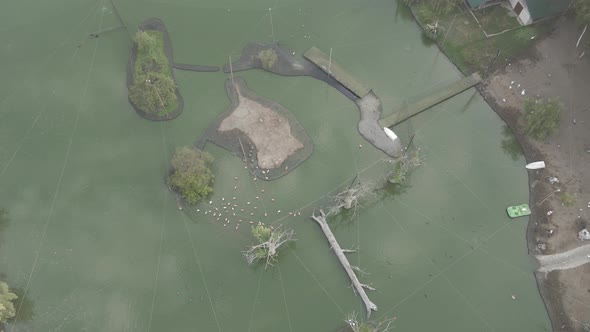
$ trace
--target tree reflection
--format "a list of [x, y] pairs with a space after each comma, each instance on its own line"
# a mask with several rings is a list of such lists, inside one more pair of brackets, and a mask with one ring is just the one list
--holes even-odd
[[522, 155], [522, 150], [520, 145], [518, 141], [512, 132], [512, 131], [508, 125], [504, 124], [502, 128], [502, 134], [501, 147], [504, 152], [510, 156], [512, 160], [517, 161]]

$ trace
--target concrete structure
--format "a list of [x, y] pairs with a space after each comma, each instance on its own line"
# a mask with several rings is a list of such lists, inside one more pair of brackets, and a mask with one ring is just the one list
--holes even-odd
[[[520, 22], [524, 25], [527, 25], [539, 19], [555, 16], [567, 9], [571, 2], [571, 0], [508, 0], [510, 6], [518, 17]], [[472, 8], [480, 8], [489, 4], [499, 2], [492, 0], [467, 0], [468, 5]]]
[[406, 103], [392, 113], [379, 120], [379, 124], [383, 127], [391, 127], [399, 123], [448, 99], [478, 84], [482, 79], [478, 72], [471, 75], [445, 85], [433, 91], [426, 96], [413, 101], [409, 103]]

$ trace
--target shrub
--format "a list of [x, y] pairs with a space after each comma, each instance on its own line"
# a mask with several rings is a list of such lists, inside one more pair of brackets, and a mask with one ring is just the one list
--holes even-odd
[[262, 64], [263, 68], [268, 70], [271, 69], [276, 62], [278, 58], [276, 53], [274, 49], [270, 48], [268, 48], [259, 52], [258, 57]]
[[4, 282], [0, 282], [0, 323], [6, 323], [7, 320], [14, 317], [16, 315], [16, 311], [14, 307], [13, 300], [17, 299], [17, 295], [11, 292], [10, 291], [8, 285]]
[[544, 101], [542, 100], [536, 100], [528, 99], [525, 103], [524, 110], [525, 130], [526, 134], [535, 139], [541, 140], [547, 138], [559, 126], [560, 120], [559, 116], [561, 112], [561, 106], [557, 101], [551, 100]]
[[574, 205], [576, 200], [574, 195], [571, 194], [566, 192], [561, 195], [560, 199], [563, 205], [570, 207]]
[[176, 191], [190, 204], [194, 204], [212, 192], [213, 190], [211, 186], [214, 178], [213, 174], [209, 167], [214, 159], [207, 153], [200, 150], [187, 147], [183, 147], [177, 149], [172, 159], [171, 165], [171, 169], [168, 180], [171, 187]]

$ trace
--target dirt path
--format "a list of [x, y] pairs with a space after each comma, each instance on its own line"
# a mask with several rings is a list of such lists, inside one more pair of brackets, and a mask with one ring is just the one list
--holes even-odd
[[540, 255], [536, 257], [541, 266], [538, 270], [540, 272], [550, 272], [554, 270], [564, 270], [574, 268], [586, 263], [590, 263], [590, 243], [573, 249], [568, 251], [552, 255]]
[[[527, 59], [512, 63], [488, 79], [482, 92], [498, 113], [512, 128], [525, 151], [528, 162], [544, 159], [548, 168], [538, 171], [530, 171], [531, 200], [534, 215], [530, 218], [528, 237], [530, 254], [545, 255], [567, 251], [585, 244], [577, 238], [578, 231], [589, 226], [590, 205], [590, 57], [578, 58], [579, 51], [574, 48], [579, 34], [572, 18], [566, 18], [558, 23], [556, 31], [536, 45], [537, 59]], [[590, 322], [590, 263], [567, 270], [561, 270], [537, 276], [539, 288], [551, 317], [554, 330], [565, 331], [582, 331], [582, 322]], [[526, 98], [557, 98], [563, 105], [560, 128], [556, 133], [543, 142], [529, 141], [522, 133], [522, 127], [517, 120]], [[564, 206], [559, 199], [564, 192], [574, 195], [575, 199], [573, 206]], [[561, 183], [550, 185], [547, 180], [551, 176], [557, 177]], [[557, 189], [561, 191], [552, 195]]]

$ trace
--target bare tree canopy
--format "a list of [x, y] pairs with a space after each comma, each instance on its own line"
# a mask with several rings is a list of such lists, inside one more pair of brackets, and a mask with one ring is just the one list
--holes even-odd
[[294, 236], [295, 234], [294, 230], [286, 230], [281, 227], [274, 229], [272, 226], [268, 227], [260, 223], [252, 228], [252, 233], [259, 243], [252, 246], [248, 250], [242, 251], [249, 265], [251, 265], [256, 261], [261, 260], [265, 260], [265, 268], [277, 261], [278, 249], [287, 242], [295, 240]]

